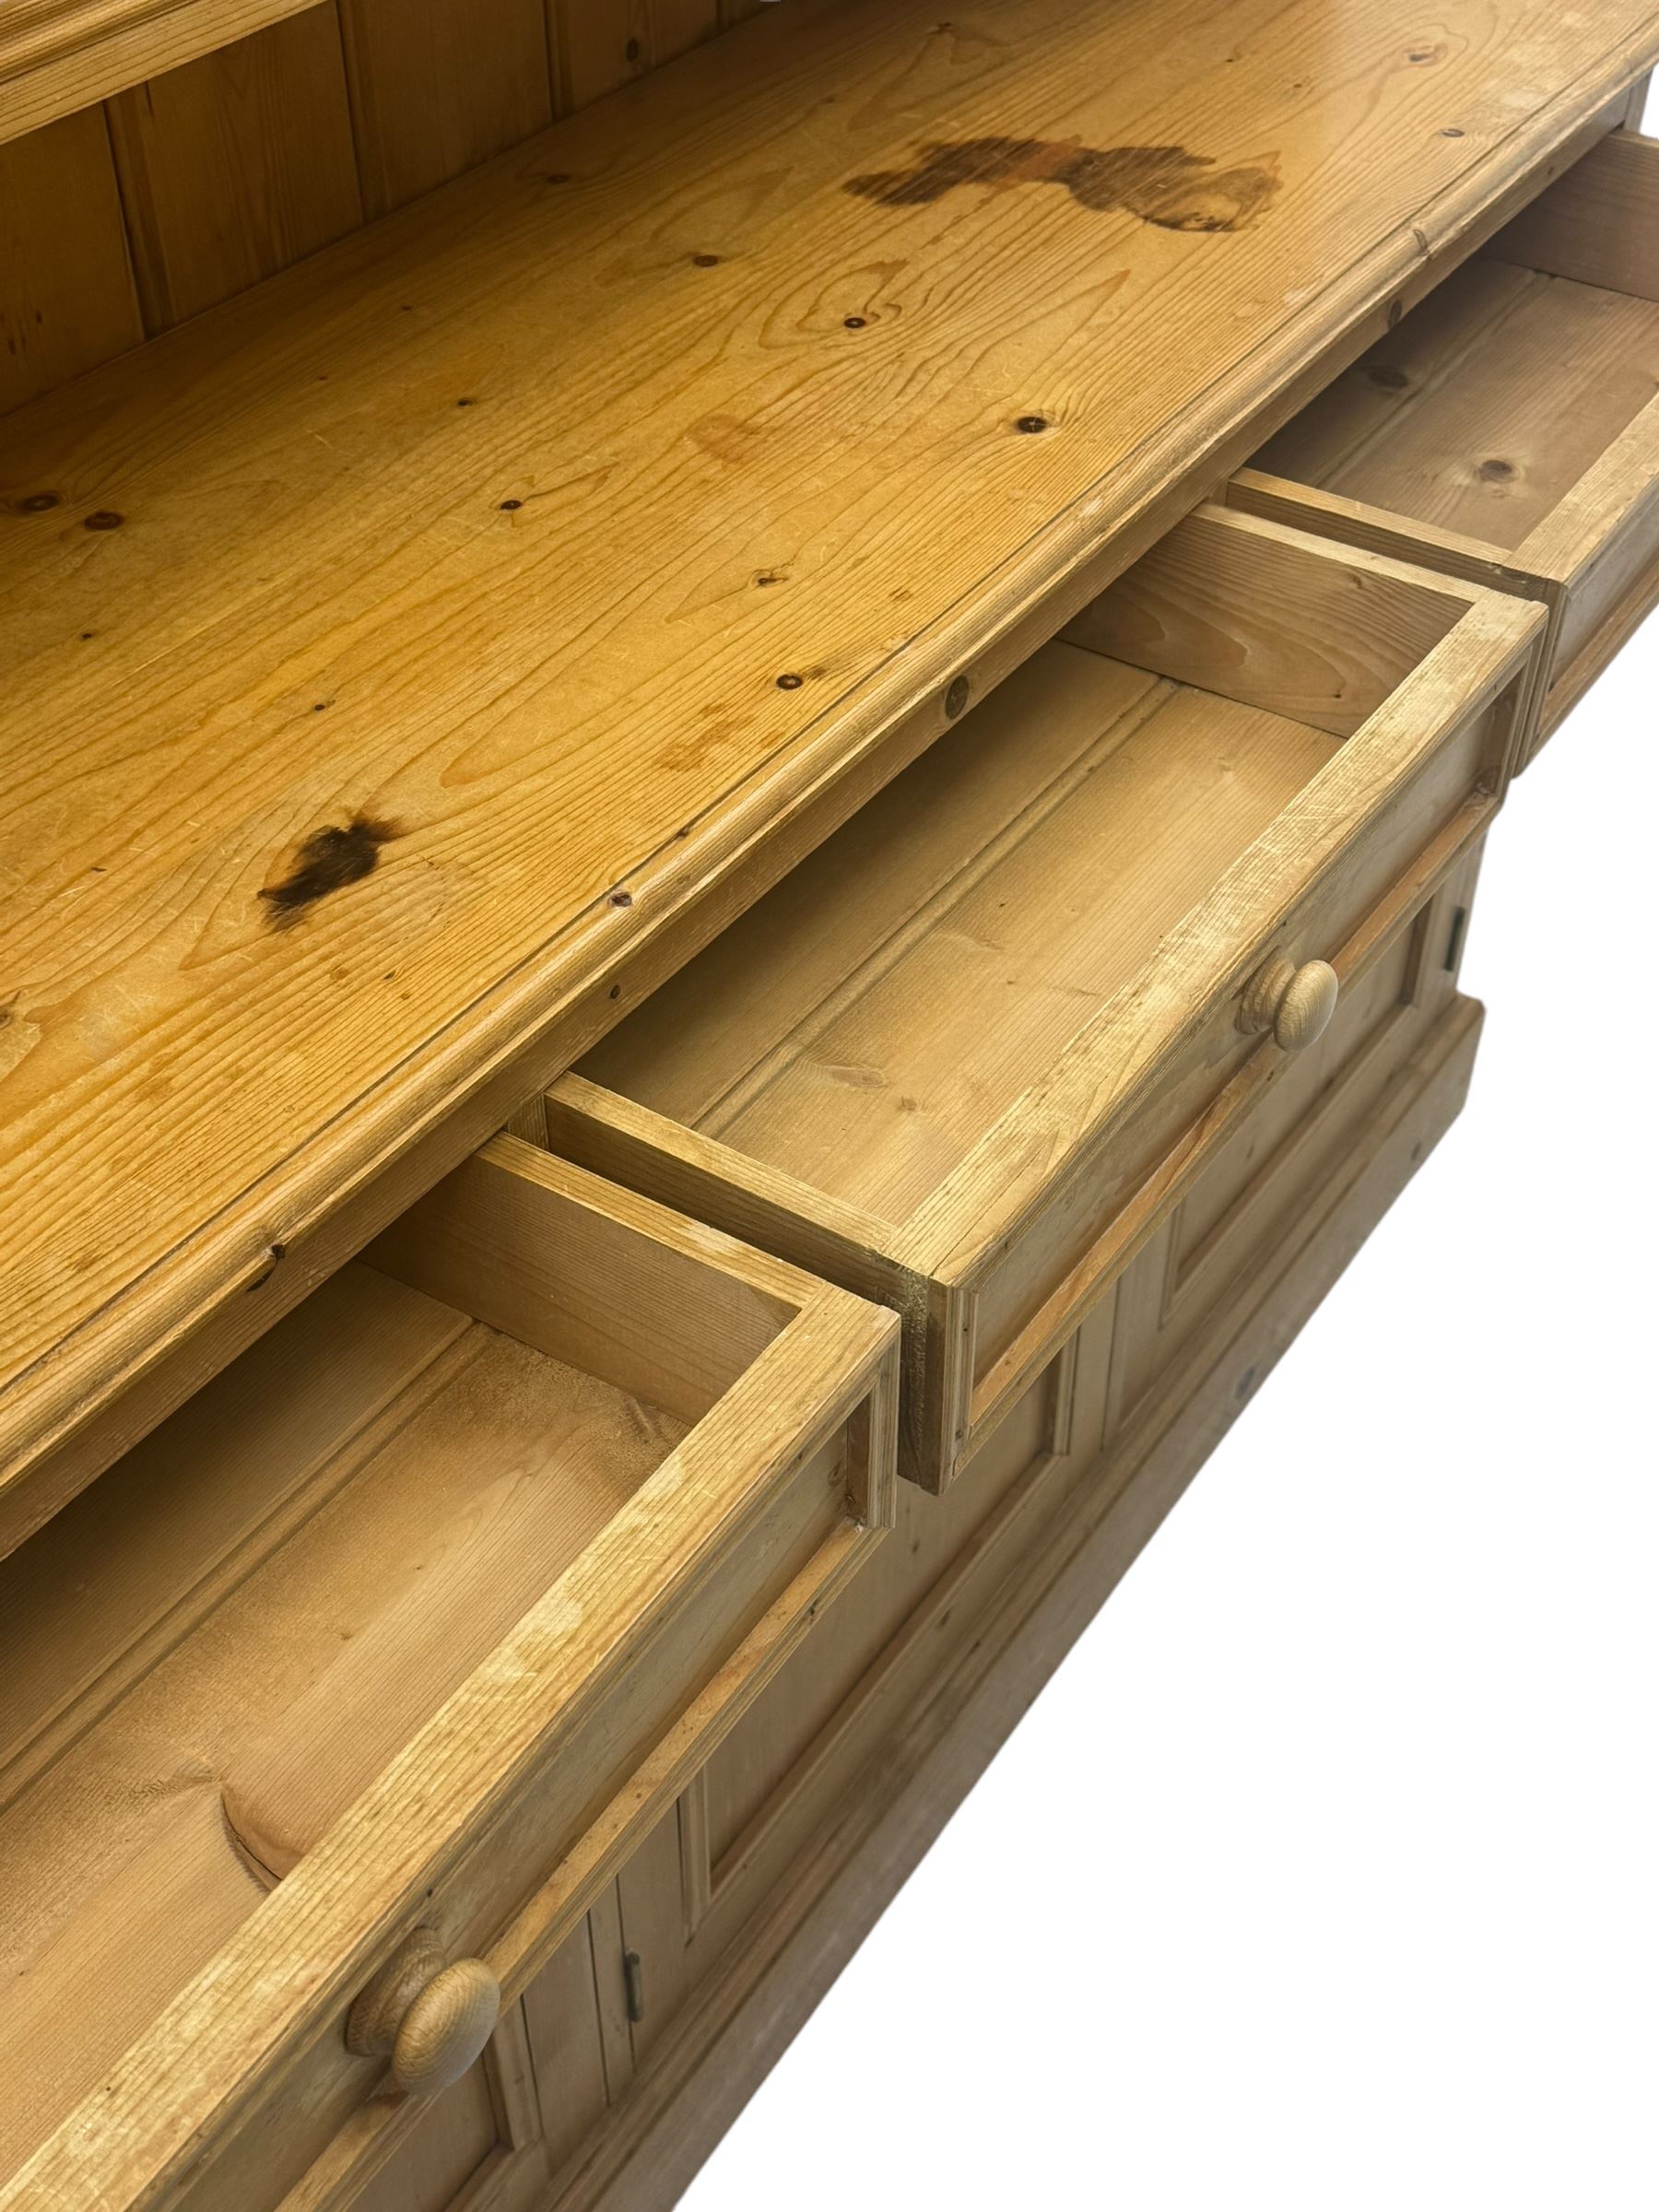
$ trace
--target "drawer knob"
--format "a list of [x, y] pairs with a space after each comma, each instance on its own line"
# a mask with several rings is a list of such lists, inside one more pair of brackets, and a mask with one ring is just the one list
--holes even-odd
[[447, 1963], [433, 1930], [417, 1929], [381, 1973], [357, 1998], [347, 2019], [346, 2039], [348, 2049], [362, 2055], [390, 2054], [392, 2085], [410, 2096], [429, 2097], [460, 2078], [480, 2055], [497, 2025], [502, 1997], [495, 1976], [482, 1960], [468, 1959]]
[[1299, 966], [1281, 955], [1267, 963], [1248, 985], [1241, 1006], [1240, 1026], [1251, 1033], [1270, 1029], [1277, 1043], [1287, 1052], [1303, 1051], [1322, 1035], [1335, 1010], [1340, 982], [1335, 971], [1324, 960], [1312, 960]]

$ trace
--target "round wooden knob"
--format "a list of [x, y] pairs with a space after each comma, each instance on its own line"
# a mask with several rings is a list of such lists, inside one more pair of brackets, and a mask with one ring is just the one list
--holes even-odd
[[347, 2025], [347, 2047], [362, 2055], [389, 2054], [392, 2086], [411, 2096], [431, 2096], [459, 2079], [479, 2056], [497, 2025], [502, 1997], [496, 1977], [482, 1960], [468, 1959], [447, 1964], [433, 1930], [418, 1929], [353, 2005]]
[[1248, 986], [1241, 1007], [1240, 1025], [1249, 1032], [1270, 1029], [1277, 1043], [1286, 1052], [1300, 1052], [1318, 1039], [1328, 1025], [1336, 1006], [1340, 980], [1325, 961], [1314, 959], [1298, 966], [1281, 955], [1266, 964]]

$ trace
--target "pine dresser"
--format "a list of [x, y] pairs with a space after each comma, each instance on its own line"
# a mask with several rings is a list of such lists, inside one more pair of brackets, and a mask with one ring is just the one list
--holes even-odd
[[[1483, 847], [1512, 782], [1659, 592], [1659, 146], [1635, 128], [1659, 37], [1654, 0], [1450, 0], [1422, 21], [1376, 0], [8, 0], [0, 14], [0, 2212], [643, 2212], [671, 2204], [1076, 1637], [1460, 1107], [1482, 1023], [1457, 976]], [[898, 2089], [899, 2049], [847, 2053], [838, 2120]]]

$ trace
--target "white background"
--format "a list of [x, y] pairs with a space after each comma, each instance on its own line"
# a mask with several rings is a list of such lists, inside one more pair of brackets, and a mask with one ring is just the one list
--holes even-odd
[[1652, 922], [1659, 834], [1659, 621], [1651, 622], [1515, 787], [1488, 844], [1461, 985], [1489, 1007], [1470, 1103], [1106, 1606], [692, 2187], [686, 2212], [1112, 2206], [1114, 2212], [1655, 2212], [1659, 2200], [1659, 1467], [1655, 1441], [1655, 976]]

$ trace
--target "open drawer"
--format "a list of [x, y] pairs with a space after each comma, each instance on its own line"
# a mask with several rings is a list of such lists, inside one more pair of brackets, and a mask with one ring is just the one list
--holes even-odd
[[1230, 504], [1545, 601], [1551, 612], [1535, 749], [1606, 665], [1659, 596], [1659, 142], [1625, 131], [1609, 135], [1273, 439], [1229, 487]]
[[1404, 880], [1479, 834], [1502, 793], [1544, 610], [1209, 508], [1189, 519], [599, 1046], [548, 1095], [548, 1139], [559, 1151], [895, 1306], [907, 1328], [900, 1470], [932, 1488], [944, 1483], [1101, 1295], [1252, 1092], [1328, 1018], [1335, 978], [1324, 965]]
[[351, 2161], [415, 2098], [440, 2090], [477, 2056], [500, 2001], [530, 1979], [890, 1520], [898, 1328], [891, 1316], [507, 1136], [484, 1148], [0, 1566], [0, 2203], [264, 2210]]

